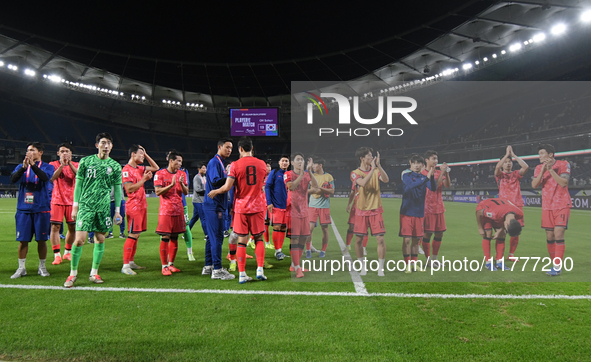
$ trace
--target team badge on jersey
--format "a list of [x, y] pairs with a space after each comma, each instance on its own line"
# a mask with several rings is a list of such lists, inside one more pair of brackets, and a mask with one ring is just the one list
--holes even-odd
[[494, 217], [492, 216], [494, 215], [490, 212], [486, 212], [486, 216], [490, 218]]
[[153, 179], [155, 180], [153, 181], [157, 181], [158, 179], [158, 174], [155, 174]]
[[123, 172], [123, 177], [125, 177], [125, 178], [129, 177], [129, 173], [126, 171]]
[[108, 174], [106, 175], [110, 175], [112, 172], [112, 168], [109, 166], [107, 169], [106, 173]]

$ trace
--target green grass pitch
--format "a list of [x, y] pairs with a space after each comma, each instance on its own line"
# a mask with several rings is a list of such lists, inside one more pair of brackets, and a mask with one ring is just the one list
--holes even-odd
[[[285, 361], [318, 360], [335, 361], [372, 360], [546, 360], [552, 358], [567, 360], [586, 360], [591, 354], [587, 333], [591, 318], [591, 299], [479, 299], [403, 298], [380, 296], [199, 294], [115, 291], [48, 290], [0, 288], [0, 360], [69, 361]], [[331, 277], [327, 273], [311, 272], [302, 280], [293, 280], [288, 270], [290, 258], [279, 262], [267, 251], [267, 260], [276, 267], [265, 272], [270, 280], [239, 285], [237, 281], [216, 281], [202, 275], [204, 244], [200, 223], [193, 227], [195, 263], [187, 260], [183, 240], [179, 238], [179, 251], [175, 265], [183, 271], [168, 278], [160, 275], [159, 240], [155, 232], [159, 200], [149, 199], [148, 231], [139, 240], [136, 262], [148, 268], [134, 277], [121, 274], [123, 239], [108, 239], [100, 273], [106, 283], [99, 286], [89, 283], [86, 277], [91, 269], [92, 245], [84, 245], [76, 287], [106, 288], [207, 289], [274, 291], [356, 292], [349, 273], [341, 272]], [[382, 280], [372, 271], [363, 280], [369, 293], [413, 293], [523, 295], [541, 294], [591, 295], [588, 273], [591, 256], [585, 227], [591, 213], [573, 210], [566, 238], [566, 255], [573, 258], [573, 270], [553, 280], [529, 264], [526, 271], [502, 274], [484, 271], [471, 273], [443, 272], [431, 278], [429, 272], [407, 274], [389, 271]], [[43, 278], [37, 275], [37, 251], [33, 241], [27, 260], [28, 276], [13, 280], [9, 279], [18, 266], [14, 228], [15, 199], [0, 199], [0, 285], [61, 286], [69, 274], [69, 261], [53, 267], [50, 250], [47, 263], [51, 277]], [[447, 230], [439, 254], [454, 259], [482, 259], [481, 240], [476, 229], [474, 216], [475, 204], [446, 203]], [[545, 233], [539, 228], [541, 209], [525, 208], [525, 227], [516, 253], [520, 256], [546, 256]], [[401, 240], [398, 236], [398, 214], [400, 200], [384, 199], [387, 259], [401, 259]], [[341, 237], [345, 240], [347, 224], [346, 199], [331, 199], [331, 212]], [[342, 254], [331, 227], [328, 257], [340, 260]], [[368, 249], [370, 259], [377, 259], [375, 242], [370, 238]], [[255, 261], [248, 260], [247, 273], [254, 275]], [[317, 227], [313, 245], [320, 247], [320, 232]]]

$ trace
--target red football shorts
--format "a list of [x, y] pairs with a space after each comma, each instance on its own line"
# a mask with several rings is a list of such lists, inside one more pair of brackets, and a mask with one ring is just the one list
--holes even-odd
[[424, 231], [429, 233], [442, 232], [446, 231], [446, 226], [444, 213], [433, 214], [429, 214], [425, 213], [424, 222]]
[[399, 237], [408, 237], [419, 238], [423, 237], [424, 233], [424, 217], [416, 217], [400, 214], [400, 228]]
[[316, 223], [319, 218], [320, 220], [320, 225], [330, 225], [331, 223], [330, 209], [328, 208], [317, 208], [309, 207], [309, 214], [308, 212], [310, 224], [311, 223]]
[[51, 204], [50, 221], [52, 223], [61, 224], [65, 216], [67, 224], [75, 224], [71, 216], [72, 210], [72, 205], [61, 205]]
[[373, 215], [369, 216], [361, 216], [357, 214], [355, 215], [354, 228], [354, 234], [364, 236], [368, 234], [367, 230], [370, 229], [373, 236], [378, 235], [385, 235], [385, 228], [382, 213]]
[[292, 215], [290, 223], [290, 229], [289, 233], [290, 237], [305, 237], [310, 236], [310, 232], [309, 219], [307, 216], [302, 218], [298, 217], [293, 217]]
[[136, 234], [143, 232], [147, 230], [147, 209], [142, 210], [132, 210], [134, 211], [128, 210], [126, 211], [126, 215], [128, 226], [128, 233]]
[[173, 215], [175, 216], [167, 215], [159, 215], [158, 221], [158, 225], [156, 231], [156, 233], [161, 235], [166, 234], [180, 234], [185, 233], [186, 229], [184, 215]]
[[286, 217], [287, 219], [286, 211], [285, 209], [281, 209], [273, 208], [272, 215], [272, 222], [271, 220], [272, 225], [279, 225], [283, 226], [287, 225]]
[[570, 208], [562, 208], [564, 209], [552, 210], [542, 210], [542, 220], [541, 227], [545, 229], [553, 229], [556, 227], [562, 227], [566, 229], [568, 228], [568, 222], [570, 215]]
[[264, 212], [260, 212], [258, 213], [245, 214], [239, 213], [235, 213], [233, 219], [233, 231], [239, 236], [247, 236], [251, 233], [254, 237], [263, 233], [265, 229], [264, 222]]

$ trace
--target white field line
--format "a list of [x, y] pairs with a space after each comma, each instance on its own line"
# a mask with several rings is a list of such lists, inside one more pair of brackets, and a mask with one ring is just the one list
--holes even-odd
[[[347, 249], [345, 244], [340, 234], [332, 217], [331, 218], [331, 225], [336, 238], [339, 244], [339, 246], [345, 259], [346, 260], [350, 260], [351, 263], [353, 263], [352, 257]], [[350, 272], [351, 278], [354, 284], [355, 289], [357, 293], [364, 294], [368, 294], [367, 290], [359, 273], [352, 268], [351, 267]]]
[[471, 294], [439, 294], [417, 293], [380, 293], [338, 292], [284, 291], [261, 291], [202, 289], [168, 289], [146, 288], [126, 288], [104, 287], [77, 287], [69, 289], [57, 286], [15, 285], [0, 284], [0, 289], [44, 290], [78, 291], [113, 292], [154, 293], [206, 294], [255, 295], [307, 296], [330, 296], [353, 297], [379, 297], [402, 298], [421, 298], [444, 299], [502, 299], [525, 300], [547, 299], [570, 300], [591, 300], [591, 295], [519, 295]]

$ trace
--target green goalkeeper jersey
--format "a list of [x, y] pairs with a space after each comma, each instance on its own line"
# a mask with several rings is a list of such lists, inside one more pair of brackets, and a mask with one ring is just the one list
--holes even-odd
[[85, 157], [80, 160], [76, 179], [76, 183], [80, 183], [81, 189], [79, 204], [80, 210], [85, 209], [97, 212], [104, 210], [110, 210], [111, 198], [111, 189], [114, 187], [121, 187], [122, 180], [121, 167], [119, 163], [110, 158], [103, 160], [99, 158], [97, 154]]

